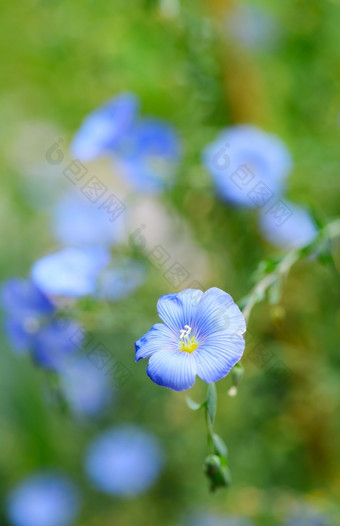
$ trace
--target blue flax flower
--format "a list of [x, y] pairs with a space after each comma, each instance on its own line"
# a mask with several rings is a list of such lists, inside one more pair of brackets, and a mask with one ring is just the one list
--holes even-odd
[[16, 278], [12, 278], [4, 283], [1, 290], [1, 302], [4, 313], [4, 328], [9, 341], [14, 350], [19, 353], [30, 352], [35, 361], [45, 368], [50, 369], [57, 369], [70, 354], [77, 350], [71, 336], [81, 329], [75, 321], [65, 319], [61, 328], [56, 315], [57, 311], [55, 307], [50, 301], [37, 287], [32, 281]]
[[31, 272], [32, 279], [41, 290], [46, 294], [54, 296], [79, 297], [91, 294], [95, 292], [98, 276], [100, 272], [110, 261], [110, 255], [108, 251], [101, 247], [89, 247], [81, 248], [67, 247], [55, 253], [47, 255], [36, 261], [32, 267]]
[[68, 526], [72, 524], [78, 513], [79, 509], [79, 500], [78, 493], [72, 482], [65, 477], [53, 472], [43, 472], [31, 476], [27, 478], [17, 487], [11, 492], [7, 500], [7, 514], [10, 521], [13, 526]]
[[27, 350], [36, 334], [40, 326], [40, 321], [54, 313], [54, 306], [50, 301], [31, 281], [18, 278], [12, 278], [3, 283], [1, 290], [1, 304], [5, 314], [4, 325], [7, 336], [12, 346], [18, 353]]
[[292, 165], [291, 156], [284, 143], [274, 135], [266, 133], [255, 126], [247, 125], [240, 125], [223, 130], [213, 143], [209, 144], [203, 151], [203, 163], [213, 178], [217, 191], [221, 198], [237, 206], [254, 207], [262, 206], [272, 197], [277, 197], [283, 192], [285, 180], [291, 169]]
[[123, 146], [121, 154], [117, 156], [118, 162], [127, 178], [134, 186], [139, 191], [154, 193], [172, 185], [176, 165], [181, 156], [181, 150], [179, 140], [176, 131], [166, 123], [160, 120], [154, 119], [143, 119], [135, 128], [129, 137], [126, 138], [126, 142]]
[[240, 310], [229, 294], [217, 288], [210, 288], [204, 294], [201, 290], [187, 289], [177, 294], [166, 294], [159, 299], [157, 306], [158, 313], [164, 324], [157, 323], [139, 340], [135, 343], [136, 353], [136, 362], [142, 358], [149, 358], [147, 374], [156, 384], [180, 391], [188, 389], [193, 386], [197, 374], [205, 382], [211, 383], [219, 380], [226, 376], [236, 363], [241, 359], [245, 344], [243, 334], [246, 329], [245, 320]]
[[302, 207], [286, 201], [278, 208], [273, 207], [268, 210], [261, 211], [259, 221], [261, 232], [264, 238], [276, 247], [288, 250], [295, 248], [299, 248], [313, 241], [316, 236], [318, 231], [317, 226], [308, 211]]
[[109, 156], [115, 159], [123, 174], [138, 191], [149, 192], [157, 192], [165, 186], [172, 185], [176, 168], [181, 156], [181, 147], [178, 135], [172, 126], [162, 120], [151, 118], [140, 118], [138, 114], [138, 103], [137, 98], [130, 94], [123, 94], [116, 97], [93, 112], [87, 117], [75, 136], [72, 145], [72, 151], [75, 156], [82, 161], [88, 161], [101, 156]]
[[112, 428], [103, 433], [92, 442], [88, 448], [85, 465], [87, 474], [97, 488], [106, 493], [121, 496], [130, 497], [143, 493], [153, 485], [159, 476], [164, 461], [162, 450], [155, 436], [133, 425], [126, 425], [119, 428]]

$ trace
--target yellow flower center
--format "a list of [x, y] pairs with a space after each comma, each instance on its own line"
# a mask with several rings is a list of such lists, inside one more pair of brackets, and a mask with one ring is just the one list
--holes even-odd
[[191, 330], [192, 330], [190, 326], [186, 325], [183, 327], [185, 328], [180, 331], [180, 350], [185, 352], [192, 353], [199, 345], [194, 336], [190, 336]]

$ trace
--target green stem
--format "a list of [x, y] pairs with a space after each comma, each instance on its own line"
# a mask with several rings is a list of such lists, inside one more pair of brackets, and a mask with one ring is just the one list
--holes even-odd
[[213, 439], [214, 430], [213, 429], [213, 425], [211, 422], [207, 407], [207, 404], [205, 407], [205, 418], [207, 430], [207, 438], [208, 446], [212, 454], [214, 452]]
[[215, 417], [217, 402], [217, 394], [215, 384], [213, 383], [208, 385], [207, 397], [204, 403], [206, 424], [207, 428], [207, 436], [210, 452], [208, 456], [206, 457], [204, 465], [205, 472], [210, 481], [210, 487], [212, 491], [216, 490], [219, 487], [226, 487], [230, 485], [231, 481], [231, 474], [228, 466], [227, 453], [227, 448], [223, 440], [216, 434], [214, 432], [213, 426]]
[[255, 285], [248, 296], [240, 302], [243, 303], [243, 312], [246, 322], [248, 321], [251, 311], [256, 304], [262, 301], [269, 288], [279, 280], [285, 278], [294, 264], [298, 261], [316, 252], [327, 239], [330, 240], [336, 237], [340, 236], [340, 219], [336, 219], [319, 230], [317, 237], [310, 243], [298, 249], [294, 249], [290, 251], [275, 265], [274, 269]]
[[[244, 316], [247, 322], [254, 306], [258, 303], [263, 300], [270, 287], [280, 284], [283, 279], [286, 278], [291, 268], [296, 262], [313, 254], [317, 254], [323, 246], [325, 242], [340, 236], [340, 219], [337, 219], [320, 229], [314, 240], [310, 243], [300, 248], [291, 250], [279, 260], [274, 262], [270, 262], [270, 272], [266, 266], [265, 274], [257, 283], [253, 288], [248, 296], [242, 300], [243, 312]], [[219, 487], [225, 487], [230, 485], [231, 481], [230, 471], [228, 466], [227, 453], [226, 447], [222, 439], [215, 434], [213, 428], [216, 410], [217, 400], [217, 394], [215, 384], [209, 384], [207, 393], [207, 397], [203, 404], [197, 404], [196, 410], [204, 407], [207, 432], [207, 437], [209, 448], [211, 452], [205, 460], [205, 472], [210, 481], [212, 491]], [[234, 387], [236, 387], [242, 375], [243, 369], [237, 371], [239, 364], [235, 366]]]

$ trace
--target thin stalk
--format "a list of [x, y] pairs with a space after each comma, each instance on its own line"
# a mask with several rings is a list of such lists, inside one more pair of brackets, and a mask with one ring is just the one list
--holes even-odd
[[245, 302], [243, 309], [243, 314], [247, 323], [253, 307], [263, 299], [265, 294], [272, 285], [280, 279], [286, 278], [292, 267], [296, 262], [303, 259], [312, 254], [317, 252], [326, 239], [330, 240], [336, 237], [340, 236], [340, 219], [337, 219], [319, 230], [318, 236], [310, 243], [299, 249], [293, 249], [286, 254], [276, 265], [272, 272], [269, 273], [253, 287]]

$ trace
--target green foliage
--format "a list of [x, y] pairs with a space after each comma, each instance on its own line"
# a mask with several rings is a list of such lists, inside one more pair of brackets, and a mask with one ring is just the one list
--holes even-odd
[[[332, 218], [340, 215], [339, 164], [339, 105], [340, 13], [337, 1], [259, 2], [277, 19], [280, 33], [276, 43], [261, 49], [244, 47], [231, 42], [224, 23], [229, 14], [218, 11], [223, 2], [181, 2], [181, 12], [172, 18], [164, 16], [157, 1], [19, 0], [4, 3], [2, 17], [3, 82], [1, 92], [2, 139], [0, 217], [4, 235], [0, 236], [0, 279], [27, 274], [34, 259], [56, 248], [49, 227], [48, 210], [33, 207], [28, 188], [36, 195], [48, 173], [36, 181], [47, 148], [56, 137], [63, 137], [66, 150], [73, 133], [86, 114], [122, 89], [139, 94], [144, 113], [169, 120], [179, 130], [184, 142], [184, 156], [176, 187], [160, 201], [177, 229], [168, 237], [164, 227], [162, 242], [176, 262], [175, 250], [182, 231], [190, 231], [190, 239], [203, 251], [186, 262], [193, 245], [184, 240], [183, 263], [192, 275], [197, 260], [207, 269], [199, 279], [205, 287], [217, 286], [231, 293], [243, 309], [252, 301], [244, 363], [245, 372], [236, 397], [226, 396], [231, 383], [239, 385], [239, 366], [220, 385], [216, 430], [210, 430], [210, 452], [204, 468], [213, 489], [229, 486], [210, 499], [200, 468], [207, 454], [202, 413], [190, 413], [185, 406], [185, 393], [172, 393], [148, 382], [143, 364], [134, 365], [133, 342], [155, 322], [157, 297], [174, 289], [151, 264], [147, 282], [133, 297], [116, 304], [81, 303], [74, 311], [93, 339], [107, 346], [130, 373], [127, 382], [118, 390], [116, 403], [103, 418], [86, 423], [73, 420], [62, 405], [55, 386], [47, 385], [46, 377], [27, 357], [15, 355], [1, 335], [0, 384], [2, 497], [26, 474], [45, 467], [55, 467], [72, 475], [84, 491], [84, 508], [78, 526], [125, 526], [129, 524], [174, 526], [189, 508], [246, 516], [258, 526], [281, 524], [286, 514], [306, 503], [321, 507], [339, 523], [340, 422], [339, 395], [340, 358], [338, 348], [340, 325], [339, 290], [339, 244], [329, 241], [338, 226], [325, 227]], [[289, 145], [295, 164], [288, 183], [289, 198], [302, 204], [310, 204], [321, 231], [317, 253], [307, 246], [296, 258], [283, 261], [285, 256], [260, 239], [255, 214], [227, 207], [215, 196], [209, 176], [200, 163], [202, 149], [222, 127], [248, 121], [280, 136]], [[127, 502], [98, 495], [88, 486], [83, 471], [83, 450], [99, 430], [123, 422], [137, 422], [159, 435], [168, 453], [168, 462], [159, 484], [148, 494]], [[215, 387], [210, 386], [208, 400], [198, 405], [191, 399], [204, 400], [206, 385], [198, 381], [188, 401], [190, 409], [207, 411], [212, 425], [216, 412]], [[280, 361], [292, 372], [288, 384], [280, 384], [272, 369]], [[93, 175], [110, 172], [110, 167], [100, 164], [88, 167]], [[267, 278], [266, 287], [251, 289]], [[231, 467], [234, 482], [229, 488]]]

